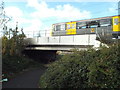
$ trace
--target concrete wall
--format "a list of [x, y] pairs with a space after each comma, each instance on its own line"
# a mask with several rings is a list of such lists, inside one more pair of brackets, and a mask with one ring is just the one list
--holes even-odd
[[26, 38], [25, 42], [29, 43], [31, 45], [95, 45], [96, 39], [96, 34], [89, 34], [85, 35], [75, 35], [65, 36], [61, 36], [47, 37], [42, 37], [30, 38]]

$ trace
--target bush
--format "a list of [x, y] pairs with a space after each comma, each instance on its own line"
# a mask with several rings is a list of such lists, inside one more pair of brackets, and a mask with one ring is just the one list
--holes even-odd
[[51, 64], [45, 73], [41, 77], [39, 82], [39, 86], [42, 88], [86, 88], [91, 87], [108, 88], [116, 88], [120, 87], [120, 61], [119, 57], [120, 55], [118, 52], [119, 48], [118, 45], [115, 45], [109, 48], [102, 47], [102, 49], [97, 51], [90, 49], [87, 51], [76, 51], [72, 54], [63, 56], [61, 59]]
[[116, 45], [112, 47], [108, 49], [109, 48], [103, 48], [99, 51], [95, 52], [98, 53], [98, 56], [94, 58], [92, 62], [88, 67], [89, 72], [88, 73], [88, 78], [89, 86], [92, 87], [108, 88], [117, 88], [119, 87], [120, 89], [120, 57], [119, 59], [120, 53], [119, 54], [120, 47], [117, 45]]
[[83, 88], [88, 87], [88, 85], [86, 81], [88, 80], [87, 75], [87, 71], [88, 73], [87, 67], [89, 63], [87, 63], [91, 61], [90, 60], [89, 58], [85, 59], [85, 58], [90, 56], [89, 51], [83, 51], [79, 52], [75, 52], [74, 54], [68, 55], [63, 56], [61, 60], [57, 61], [49, 66], [49, 67], [45, 74], [41, 77], [40, 82], [40, 87], [45, 88], [68, 88], [68, 87]]

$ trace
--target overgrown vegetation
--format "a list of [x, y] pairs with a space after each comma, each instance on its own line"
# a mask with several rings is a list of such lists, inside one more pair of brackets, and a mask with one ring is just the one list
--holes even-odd
[[25, 35], [21, 29], [22, 33], [21, 34], [16, 30], [19, 28], [15, 27], [17, 28], [13, 30], [11, 28], [10, 32], [11, 30], [11, 36], [10, 38], [10, 33], [7, 33], [6, 35], [6, 32], [2, 38], [1, 37], [2, 41], [2, 72], [4, 75], [4, 77], [10, 78], [15, 75], [15, 74], [20, 72], [24, 70], [25, 69], [32, 67], [37, 67], [35, 66], [39, 67], [37, 66], [41, 65], [36, 62], [28, 58], [27, 58], [21, 53], [24, 48], [24, 45], [23, 40], [25, 37]]
[[120, 53], [119, 54], [120, 48], [120, 43], [117, 43], [108, 48], [104, 47], [100, 47], [102, 48], [99, 50], [90, 49], [86, 51], [76, 51], [72, 54], [66, 55], [64, 56], [59, 60], [51, 64], [50, 65], [48, 69], [40, 79], [39, 84], [40, 87], [43, 88], [91, 88], [95, 87], [100, 88], [120, 88], [120, 57], [119, 59]]

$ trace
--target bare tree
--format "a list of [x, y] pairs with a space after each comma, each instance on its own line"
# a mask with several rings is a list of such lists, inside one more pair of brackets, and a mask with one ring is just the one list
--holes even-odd
[[8, 30], [7, 32], [8, 29], [6, 25], [8, 22], [9, 20], [10, 22], [11, 18], [7, 16], [5, 11], [4, 8], [4, 3], [3, 1], [0, 5], [0, 30], [3, 35], [8, 35]]

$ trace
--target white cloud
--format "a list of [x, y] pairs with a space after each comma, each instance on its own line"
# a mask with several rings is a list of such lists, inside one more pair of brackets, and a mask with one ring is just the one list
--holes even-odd
[[34, 7], [39, 7], [39, 5], [38, 0], [27, 0], [27, 6]]
[[40, 30], [40, 26], [42, 26], [42, 22], [40, 20], [36, 19], [33, 19], [29, 21], [31, 22], [29, 27], [25, 28], [27, 32], [28, 30], [28, 32], [31, 31], [35, 31]]
[[19, 8], [12, 6], [10, 7], [6, 7], [5, 9], [6, 15], [7, 15], [14, 18], [14, 19], [19, 18], [23, 16], [23, 14], [22, 10], [19, 9]]
[[[42, 22], [38, 19], [33, 19], [35, 18], [31, 19], [28, 19], [24, 18], [24, 16], [23, 12], [20, 8], [11, 6], [12, 7], [6, 7], [5, 10], [6, 14], [8, 17], [12, 17], [12, 20], [9, 22], [7, 24], [9, 28], [13, 28], [13, 30], [16, 26], [16, 22], [18, 22], [18, 24], [20, 27], [21, 29], [23, 27], [25, 32], [27, 32], [35, 30], [39, 30], [41, 25], [42, 25]], [[26, 24], [28, 26], [23, 26]]]
[[31, 14], [31, 15], [34, 19], [35, 17], [38, 18], [42, 19], [45, 18], [54, 17], [58, 19], [74, 20], [79, 19], [90, 18], [91, 17], [91, 13], [88, 11], [84, 10], [82, 11], [75, 7], [69, 4], [59, 5], [54, 8], [49, 8], [49, 7], [46, 2], [43, 1], [39, 2], [36, 0], [34, 1], [36, 2], [32, 2], [35, 0], [31, 0], [31, 2], [28, 1], [28, 6], [33, 7], [37, 10], [36, 11], [32, 13]]
[[11, 18], [11, 20], [8, 24], [10, 28], [13, 27], [15, 27], [16, 23], [16, 22], [21, 21], [22, 17], [23, 17], [23, 13], [22, 10], [19, 9], [19, 8], [12, 6], [10, 7], [6, 7], [5, 10], [6, 15]]
[[76, 8], [73, 6], [69, 4], [66, 4], [62, 6], [60, 8], [60, 5], [58, 10], [56, 10], [56, 17], [65, 19], [70, 20], [74, 20], [78, 19], [81, 20], [79, 19], [90, 18], [91, 17], [91, 13], [88, 11], [84, 11], [86, 10], [82, 11], [77, 8]]

